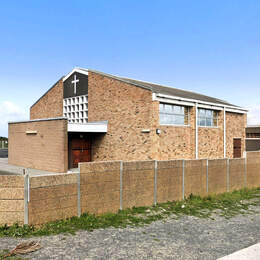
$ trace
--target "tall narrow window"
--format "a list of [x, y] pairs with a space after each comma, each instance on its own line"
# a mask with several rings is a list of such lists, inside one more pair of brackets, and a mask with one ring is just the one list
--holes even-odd
[[213, 110], [203, 109], [198, 109], [198, 124], [199, 126], [210, 127], [217, 127], [218, 123], [218, 112]]
[[169, 104], [160, 103], [160, 124], [165, 125], [188, 125], [189, 123], [189, 108], [184, 106], [175, 105]]

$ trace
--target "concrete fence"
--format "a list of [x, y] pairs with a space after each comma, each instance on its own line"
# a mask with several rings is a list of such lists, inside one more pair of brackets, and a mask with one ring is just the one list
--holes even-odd
[[260, 152], [249, 152], [246, 159], [186, 160], [156, 161], [141, 161], [121, 162], [123, 161], [81, 163], [79, 173], [32, 177], [26, 176], [0, 176], [0, 224], [11, 224], [15, 222], [38, 225], [51, 221], [80, 215], [85, 212], [99, 214], [110, 212], [116, 212], [120, 209], [142, 206], [149, 206], [164, 202], [183, 199], [191, 194], [204, 196], [213, 193], [220, 193], [248, 187], [260, 187]]

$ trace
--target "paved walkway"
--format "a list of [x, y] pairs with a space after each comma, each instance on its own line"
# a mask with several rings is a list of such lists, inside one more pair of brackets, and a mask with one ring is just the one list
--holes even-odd
[[[101, 260], [106, 259], [128, 259], [132, 260], [147, 259], [161, 259], [210, 260], [214, 260], [255, 244], [260, 242], [260, 207], [254, 208], [257, 212], [250, 215], [241, 215], [234, 217], [229, 220], [218, 216], [213, 220], [186, 216], [176, 220], [171, 218], [164, 221], [158, 221], [144, 227], [136, 228], [114, 229], [116, 228], [101, 229], [90, 232], [85, 231], [77, 232], [76, 235], [64, 234], [53, 236], [27, 239], [29, 241], [38, 239], [43, 248], [38, 251], [25, 256], [29, 259], [87, 259]], [[0, 238], [0, 249], [11, 249], [26, 239]]]
[[256, 244], [247, 248], [243, 249], [229, 255], [218, 259], [219, 260], [238, 260], [236, 259], [243, 260], [259, 260], [260, 258], [260, 243], [259, 243], [257, 244]]
[[0, 158], [0, 175], [22, 175], [24, 169], [28, 172], [30, 176], [34, 176], [49, 175], [56, 175], [61, 173], [57, 173], [45, 171], [33, 169], [27, 168], [22, 167], [8, 164], [8, 158]]

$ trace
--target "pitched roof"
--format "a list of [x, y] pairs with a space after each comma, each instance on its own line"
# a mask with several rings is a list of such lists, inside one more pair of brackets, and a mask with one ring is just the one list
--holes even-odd
[[[137, 80], [113, 75], [89, 69], [88, 71], [90, 71], [109, 77], [122, 81], [126, 83], [130, 84], [150, 90], [154, 93], [158, 93], [183, 98], [197, 100], [213, 103], [240, 108], [242, 108], [238, 106], [230, 103], [224, 100], [208, 96], [194, 92], [189, 91], [171, 87], [161, 85], [153, 83]], [[87, 71], [86, 69], [82, 69], [82, 70]]]

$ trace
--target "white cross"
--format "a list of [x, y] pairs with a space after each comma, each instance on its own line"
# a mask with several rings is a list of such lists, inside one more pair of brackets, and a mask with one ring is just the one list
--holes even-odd
[[74, 94], [76, 94], [77, 83], [79, 82], [79, 79], [76, 79], [76, 73], [74, 76], [74, 80], [70, 82], [73, 84], [74, 84]]

